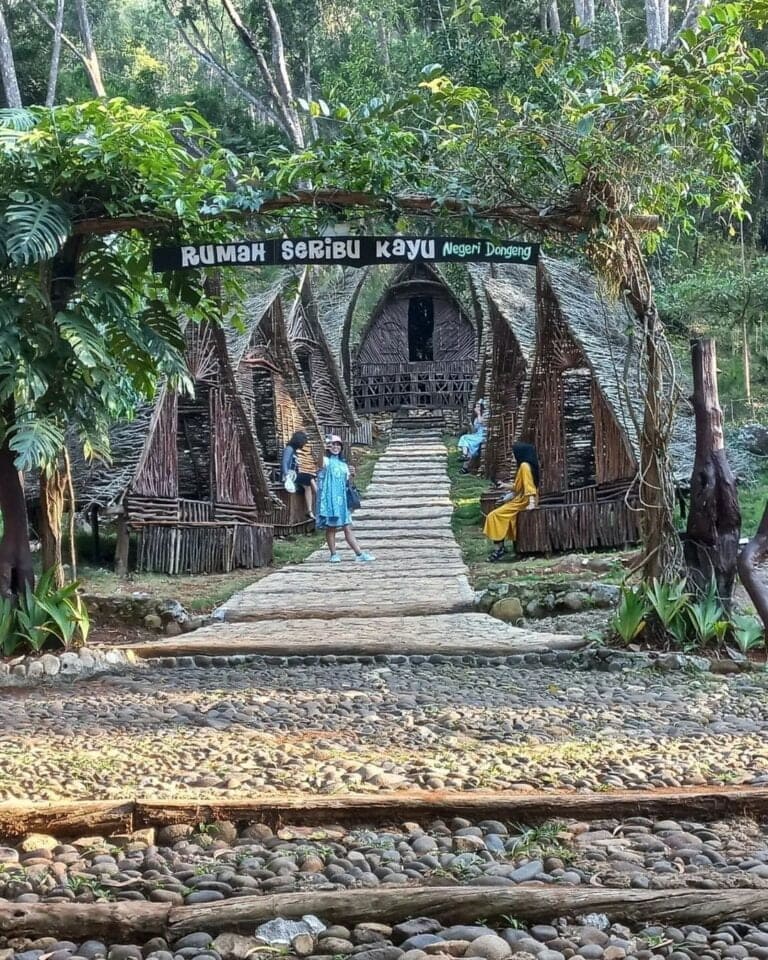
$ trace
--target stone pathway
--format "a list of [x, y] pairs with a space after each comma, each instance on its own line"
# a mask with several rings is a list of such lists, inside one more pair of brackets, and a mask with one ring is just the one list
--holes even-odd
[[436, 431], [409, 431], [404, 437], [395, 436], [376, 466], [362, 506], [355, 515], [355, 532], [363, 548], [377, 556], [373, 564], [358, 564], [341, 536], [337, 549], [343, 563], [330, 565], [326, 547], [314, 552], [304, 563], [283, 567], [231, 597], [218, 611], [225, 623], [213, 625], [186, 636], [134, 647], [136, 654], [144, 658], [254, 654], [291, 655], [483, 654], [493, 656], [576, 648], [583, 642], [575, 636], [519, 629], [480, 613], [472, 613], [473, 591], [451, 526], [452, 508], [446, 450]]
[[[378, 558], [372, 565], [353, 564], [353, 553], [339, 536], [339, 553], [343, 562], [338, 565], [329, 565], [327, 548], [314, 552], [305, 564], [285, 568], [277, 575], [262, 579], [231, 598], [220, 609], [225, 621], [284, 620], [289, 610], [292, 620], [306, 618], [390, 617], [461, 613], [470, 609], [473, 595], [450, 524], [452, 511], [446, 469], [447, 453], [437, 434], [430, 432], [402, 438], [395, 437], [377, 464], [363, 504], [355, 517], [355, 531], [362, 546]], [[347, 630], [333, 630], [342, 640]]]

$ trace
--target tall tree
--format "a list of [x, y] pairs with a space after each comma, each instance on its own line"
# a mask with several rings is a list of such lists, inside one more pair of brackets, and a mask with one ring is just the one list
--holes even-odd
[[46, 106], [53, 106], [55, 102], [59, 71], [61, 50], [64, 12], [64, 0], [57, 0], [56, 5], [56, 15], [54, 23], [53, 40], [48, 83], [46, 95]]
[[22, 108], [22, 101], [15, 66], [11, 42], [4, 13], [4, 8], [9, 0], [0, 0], [0, 79], [2, 83], [7, 106], [11, 108]]
[[39, 19], [49, 27], [55, 37], [59, 36], [62, 42], [82, 63], [89, 81], [94, 96], [105, 97], [106, 91], [103, 83], [100, 65], [93, 41], [91, 27], [85, 0], [75, 0], [79, 23], [83, 50], [79, 48], [76, 43], [63, 33], [57, 30], [57, 24], [50, 19], [35, 0], [26, 0], [28, 6]]

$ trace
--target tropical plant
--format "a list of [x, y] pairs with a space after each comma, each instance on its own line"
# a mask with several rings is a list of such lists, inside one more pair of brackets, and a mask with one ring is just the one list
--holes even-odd
[[660, 581], [654, 578], [651, 582], [645, 585], [645, 595], [660, 624], [665, 630], [669, 630], [670, 625], [679, 619], [681, 612], [690, 598], [684, 580], [670, 581]]
[[[211, 129], [193, 113], [174, 110], [161, 113], [135, 108], [120, 100], [98, 101], [47, 109], [0, 111], [0, 508], [6, 520], [0, 545], [0, 596], [32, 583], [32, 568], [24, 522], [25, 505], [17, 471], [56, 464], [68, 428], [76, 431], [88, 455], [108, 456], [108, 427], [117, 419], [131, 417], [137, 403], [152, 396], [161, 376], [182, 384], [186, 376], [180, 320], [181, 312], [192, 321], [213, 316], [212, 306], [202, 295], [200, 277], [180, 275], [160, 280], [148, 274], [149, 245], [136, 230], [121, 233], [87, 225], [99, 220], [123, 217], [138, 228], [147, 223], [170, 240], [197, 225], [208, 200], [224, 192], [235, 161], [216, 146]], [[32, 630], [38, 615], [32, 605], [26, 613]], [[207, 227], [212, 238], [226, 229], [220, 224]]]
[[645, 627], [647, 615], [649, 611], [644, 591], [640, 589], [634, 589], [627, 586], [622, 586], [619, 603], [615, 614], [611, 622], [612, 627], [625, 643], [629, 643], [637, 637]]
[[42, 575], [34, 588], [26, 586], [15, 605], [10, 598], [0, 598], [0, 651], [7, 656], [29, 651], [38, 652], [52, 641], [66, 649], [70, 648], [77, 642], [86, 642], [90, 627], [90, 619], [84, 602], [78, 592], [78, 583], [71, 583], [59, 588], [54, 587], [54, 570], [48, 570]]
[[731, 619], [733, 637], [741, 653], [745, 655], [751, 650], [763, 645], [765, 641], [763, 625], [755, 616], [732, 614]]
[[692, 599], [687, 608], [687, 613], [696, 639], [700, 645], [704, 645], [717, 638], [719, 633], [725, 635], [719, 624], [728, 622], [718, 594], [716, 582], [711, 581], [706, 592], [699, 597]]

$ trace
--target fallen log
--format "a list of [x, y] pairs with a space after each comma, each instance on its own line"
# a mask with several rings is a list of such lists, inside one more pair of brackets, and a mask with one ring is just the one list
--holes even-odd
[[509, 915], [526, 922], [552, 921], [556, 917], [604, 913], [613, 921], [643, 924], [657, 922], [716, 925], [733, 918], [763, 920], [768, 916], [768, 890], [740, 889], [705, 891], [694, 889], [651, 891], [571, 887], [539, 888], [521, 886], [503, 889], [476, 887], [423, 887], [282, 894], [263, 897], [244, 897], [191, 907], [178, 907], [171, 911], [169, 925], [171, 939], [202, 930], [210, 933], [248, 928], [276, 916], [290, 919], [313, 913], [325, 922], [343, 922], [346, 927], [361, 922], [395, 923], [414, 916], [427, 916], [453, 923], [474, 922], [479, 917], [491, 919]]
[[395, 923], [419, 914], [454, 923], [475, 921], [481, 916], [490, 920], [510, 915], [529, 923], [603, 912], [611, 921], [638, 924], [665, 922], [677, 925], [702, 924], [711, 927], [732, 919], [763, 921], [768, 917], [768, 889], [697, 890], [683, 889], [652, 891], [601, 888], [565, 887], [548, 888], [520, 886], [503, 889], [473, 886], [461, 887], [407, 887], [371, 890], [366, 889], [237, 897], [215, 903], [181, 907], [132, 901], [113, 903], [0, 903], [0, 934], [6, 937], [53, 937], [60, 940], [100, 939], [108, 943], [143, 942], [157, 935], [172, 941], [191, 932], [252, 931], [255, 925], [278, 916], [291, 919], [313, 913], [327, 923], [342, 922], [347, 925], [363, 922]]
[[87, 938], [101, 940], [108, 943], [143, 942], [153, 937], [166, 935], [169, 927], [170, 904], [125, 901], [106, 903], [31, 903], [0, 902], [0, 934], [6, 937], [52, 937], [58, 940], [74, 940], [79, 942]]

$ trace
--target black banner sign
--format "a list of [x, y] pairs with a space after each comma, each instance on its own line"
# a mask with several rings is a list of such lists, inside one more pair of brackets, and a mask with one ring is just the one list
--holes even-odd
[[357, 267], [388, 264], [420, 262], [491, 262], [535, 265], [538, 261], [539, 244], [510, 239], [494, 241], [482, 239], [397, 237], [337, 237], [260, 240], [248, 240], [219, 244], [207, 244], [159, 248], [153, 251], [153, 271], [158, 272], [199, 268], [208, 266], [337, 265]]

